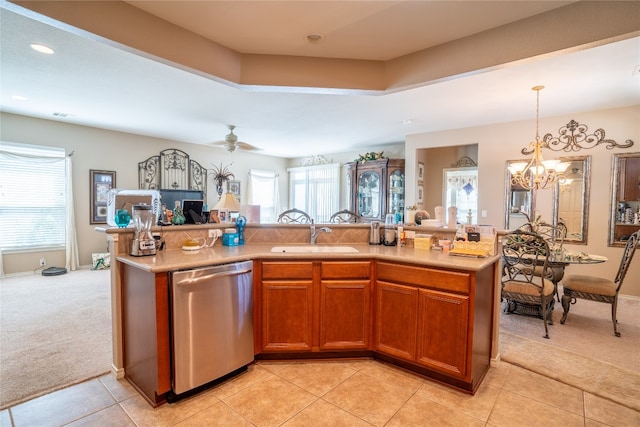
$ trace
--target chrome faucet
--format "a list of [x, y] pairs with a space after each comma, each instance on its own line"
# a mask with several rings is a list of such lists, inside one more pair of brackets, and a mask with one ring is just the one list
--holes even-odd
[[333, 231], [329, 228], [327, 227], [322, 227], [316, 231], [316, 229], [315, 224], [313, 220], [311, 220], [310, 229], [310, 244], [315, 244], [318, 236], [318, 235], [323, 232], [330, 233]]

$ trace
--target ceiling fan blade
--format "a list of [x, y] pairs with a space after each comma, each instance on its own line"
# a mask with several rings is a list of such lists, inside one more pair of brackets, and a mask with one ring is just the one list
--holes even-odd
[[239, 149], [245, 151], [257, 151], [260, 149], [246, 142], [238, 141], [237, 135], [233, 132], [235, 128], [235, 125], [227, 125], [230, 132], [226, 135], [224, 140], [211, 143], [211, 145], [217, 146], [225, 149], [231, 153]]

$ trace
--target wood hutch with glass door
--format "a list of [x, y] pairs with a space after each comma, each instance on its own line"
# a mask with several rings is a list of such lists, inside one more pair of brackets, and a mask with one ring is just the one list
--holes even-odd
[[405, 184], [405, 159], [379, 159], [363, 162], [350, 162], [345, 164], [349, 202], [349, 209], [359, 215], [363, 221], [383, 221], [387, 213], [404, 212]]

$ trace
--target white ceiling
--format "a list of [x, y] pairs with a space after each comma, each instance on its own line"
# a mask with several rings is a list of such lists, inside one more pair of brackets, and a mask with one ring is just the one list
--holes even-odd
[[[225, 138], [227, 124], [235, 124], [239, 139], [260, 148], [260, 153], [288, 158], [348, 151], [373, 151], [377, 145], [402, 142], [411, 134], [535, 118], [535, 85], [546, 85], [540, 96], [540, 116], [550, 116], [640, 104], [640, 75], [633, 70], [640, 64], [640, 36], [577, 52], [526, 61], [477, 74], [461, 76], [409, 90], [377, 95], [350, 93], [319, 93], [272, 88], [267, 91], [244, 88], [191, 72], [55, 22], [24, 12], [21, 8], [2, 0], [0, 36], [0, 110], [12, 113], [204, 145]], [[386, 60], [544, 12], [571, 2], [526, 1], [498, 2], [308, 2], [132, 1], [127, 2], [237, 51], [250, 53]], [[55, 48], [55, 55], [43, 55], [28, 48], [35, 41]], [[302, 35], [316, 31], [325, 35], [321, 44], [310, 46]], [[267, 14], [282, 18], [261, 26], [256, 21]], [[16, 101], [12, 95], [26, 96], [28, 101]], [[533, 136], [523, 134], [522, 147]], [[556, 129], [545, 129], [541, 119], [541, 133]]]

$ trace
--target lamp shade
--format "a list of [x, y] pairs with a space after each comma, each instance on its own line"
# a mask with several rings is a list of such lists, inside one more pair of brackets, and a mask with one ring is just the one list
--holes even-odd
[[240, 212], [240, 206], [234, 193], [224, 193], [220, 199], [213, 208], [216, 210], [227, 209], [231, 212]]

